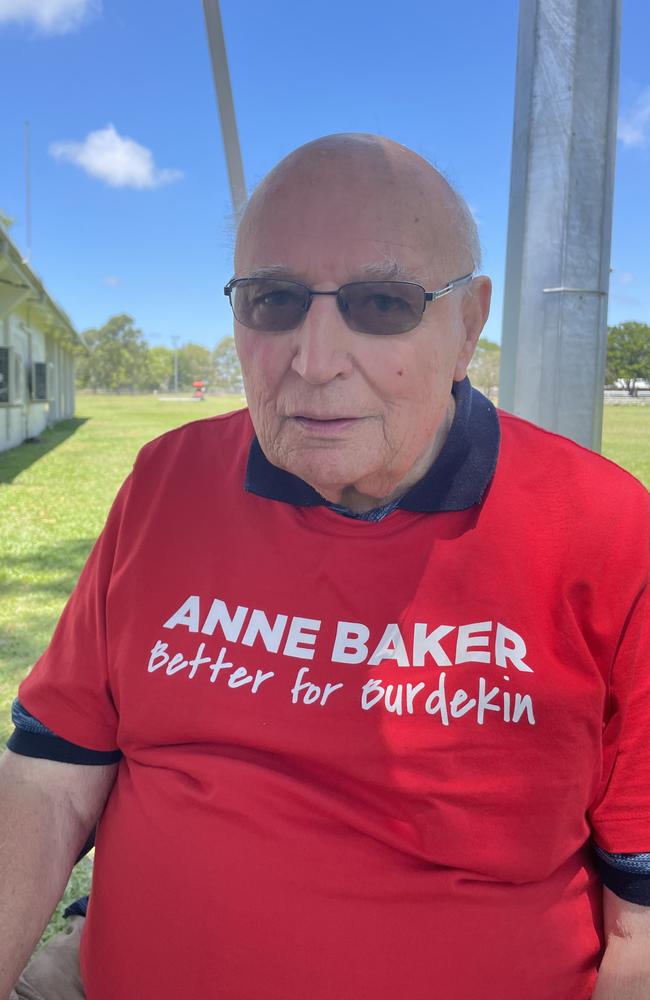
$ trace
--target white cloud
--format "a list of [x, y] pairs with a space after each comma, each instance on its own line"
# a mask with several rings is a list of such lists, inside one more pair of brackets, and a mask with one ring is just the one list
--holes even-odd
[[78, 29], [88, 16], [101, 13], [101, 0], [0, 0], [0, 24], [14, 22], [33, 25], [44, 34], [63, 34]]
[[634, 275], [630, 272], [622, 272], [618, 277], [619, 284], [624, 285], [628, 285], [634, 281]]
[[650, 139], [650, 87], [646, 87], [639, 95], [629, 111], [620, 117], [618, 127], [618, 137], [625, 147], [643, 147], [647, 145]]
[[114, 187], [153, 188], [175, 181], [183, 176], [182, 171], [156, 168], [151, 151], [127, 136], [120, 136], [112, 124], [108, 124], [105, 128], [89, 133], [83, 142], [71, 141], [60, 141], [50, 144], [49, 151], [52, 156], [72, 163], [80, 167], [90, 175]]
[[103, 284], [108, 287], [114, 287], [120, 284], [120, 277], [113, 275], [109, 275], [104, 277]]

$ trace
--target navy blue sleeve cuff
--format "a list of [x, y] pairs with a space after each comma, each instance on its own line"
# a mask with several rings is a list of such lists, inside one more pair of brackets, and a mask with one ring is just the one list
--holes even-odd
[[30, 732], [22, 729], [16, 729], [7, 742], [7, 747], [14, 753], [30, 757], [48, 759], [61, 762], [91, 765], [102, 765], [118, 763], [122, 755], [120, 751], [99, 751], [79, 746], [64, 739], [51, 734]]
[[634, 854], [611, 854], [594, 845], [596, 862], [598, 873], [603, 884], [618, 897], [626, 901], [645, 906], [650, 906], [650, 854], [646, 853]]
[[15, 729], [6, 746], [13, 752], [24, 756], [54, 760], [60, 762], [93, 765], [103, 765], [117, 763], [121, 758], [121, 751], [98, 751], [79, 746], [59, 737], [29, 713], [19, 700], [15, 698], [11, 712]]

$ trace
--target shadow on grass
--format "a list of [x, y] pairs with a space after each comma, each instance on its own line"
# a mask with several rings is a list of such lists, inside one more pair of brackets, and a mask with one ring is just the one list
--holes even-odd
[[48, 453], [60, 445], [77, 431], [89, 418], [73, 418], [59, 422], [53, 426], [44, 430], [39, 437], [32, 442], [22, 444], [0, 454], [0, 484], [11, 484], [15, 478]]
[[37, 597], [43, 595], [65, 598], [70, 594], [78, 578], [96, 538], [91, 536], [58, 542], [51, 545], [36, 545], [32, 551], [16, 554], [3, 554], [0, 581], [0, 594], [7, 599], [20, 592], [26, 592]]

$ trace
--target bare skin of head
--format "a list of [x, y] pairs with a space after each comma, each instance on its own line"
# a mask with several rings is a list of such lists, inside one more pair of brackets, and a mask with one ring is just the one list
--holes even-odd
[[[251, 330], [235, 321], [235, 335], [252, 421], [262, 448], [269, 461], [303, 479], [328, 500], [358, 511], [370, 510], [404, 493], [426, 473], [442, 448], [454, 416], [452, 381], [463, 379], [490, 307], [490, 279], [482, 276], [437, 301], [429, 303], [418, 326], [405, 333], [383, 336], [349, 330], [332, 297], [314, 298], [302, 324], [295, 330], [272, 334]], [[317, 140], [291, 153], [266, 178], [252, 196], [240, 225], [235, 256], [236, 277], [246, 277], [270, 269], [273, 273], [324, 291], [367, 278], [411, 280], [433, 291], [474, 269], [459, 200], [442, 176], [417, 154], [385, 138], [362, 135], [339, 135]]]

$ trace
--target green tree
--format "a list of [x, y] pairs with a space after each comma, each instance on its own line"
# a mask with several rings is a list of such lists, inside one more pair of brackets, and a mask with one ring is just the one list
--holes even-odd
[[14, 224], [15, 219], [11, 217], [0, 208], [0, 227], [7, 231], [9, 231]]
[[147, 362], [148, 348], [141, 331], [135, 327], [130, 316], [123, 314], [111, 318], [100, 329], [90, 329], [81, 334], [81, 344], [77, 356], [77, 381], [80, 388], [100, 389], [110, 391], [132, 391], [145, 387], [147, 382]]
[[486, 338], [481, 338], [478, 342], [474, 355], [469, 367], [469, 375], [471, 383], [490, 399], [496, 400], [498, 395], [500, 364], [500, 346]]
[[194, 343], [187, 343], [178, 348], [178, 382], [179, 388], [187, 389], [191, 387], [194, 381], [203, 380], [210, 385], [212, 374], [212, 357], [208, 348]]
[[169, 390], [173, 374], [174, 360], [174, 352], [169, 348], [161, 346], [148, 349], [147, 360], [147, 383], [146, 387], [150, 390]]
[[239, 359], [236, 352], [234, 338], [230, 336], [222, 339], [217, 345], [213, 353], [214, 375], [214, 385], [217, 390], [227, 393], [243, 394], [243, 382]]
[[638, 394], [637, 383], [641, 380], [650, 381], [650, 325], [632, 321], [628, 321], [609, 328], [608, 333], [606, 368], [606, 382], [611, 384], [617, 381], [623, 382], [629, 394], [633, 396]]

